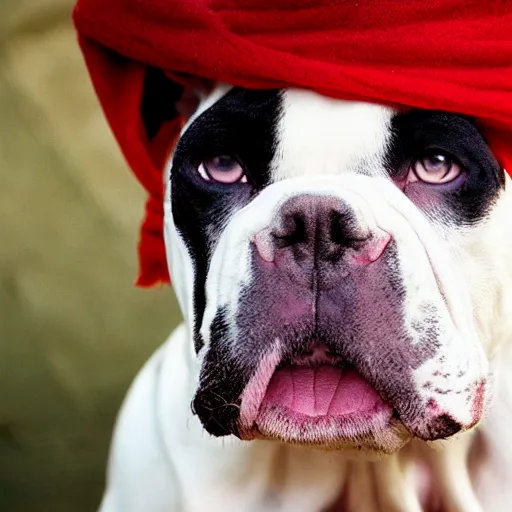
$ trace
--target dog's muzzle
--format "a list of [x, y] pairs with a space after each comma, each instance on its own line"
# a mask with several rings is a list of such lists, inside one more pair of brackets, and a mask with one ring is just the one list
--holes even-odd
[[[350, 447], [393, 453], [413, 436], [426, 440], [445, 438], [474, 425], [482, 414], [485, 379], [479, 353], [462, 355], [464, 340], [451, 316], [443, 294], [447, 289], [440, 274], [417, 233], [412, 215], [395, 214], [404, 205], [388, 205], [385, 198], [376, 197], [375, 204], [346, 200], [344, 194], [304, 191], [277, 200], [266, 223], [251, 234], [246, 225], [250, 212], [237, 219], [245, 240], [237, 244], [232, 233], [226, 236], [232, 247], [247, 244], [250, 279], [237, 292], [238, 304], [219, 307], [210, 328], [209, 346], [205, 350], [200, 385], [192, 406], [208, 431], [215, 435], [234, 434], [244, 439], [260, 437], [333, 448]], [[217, 284], [222, 286], [222, 272]]]

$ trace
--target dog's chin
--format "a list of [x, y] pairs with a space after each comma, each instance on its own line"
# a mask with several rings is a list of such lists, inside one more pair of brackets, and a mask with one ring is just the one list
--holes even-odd
[[389, 416], [387, 411], [376, 411], [358, 415], [336, 416], [327, 415], [312, 417], [298, 413], [289, 409], [276, 406], [263, 406], [258, 416], [252, 431], [248, 433], [247, 439], [254, 439], [277, 440], [287, 443], [306, 446], [327, 450], [339, 450], [359, 456], [363, 455], [373, 459], [398, 451], [410, 440], [411, 436], [399, 420]]
[[399, 419], [394, 410], [356, 370], [335, 357], [322, 356], [308, 357], [275, 365], [270, 361], [264, 362], [257, 375], [249, 384], [242, 398], [241, 414], [239, 422], [239, 434], [242, 439], [268, 439], [331, 450], [342, 450], [372, 457], [396, 452], [411, 439], [411, 435]]

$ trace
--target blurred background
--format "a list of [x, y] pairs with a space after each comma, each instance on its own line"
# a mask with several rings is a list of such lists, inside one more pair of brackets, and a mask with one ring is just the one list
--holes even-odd
[[127, 169], [99, 108], [77, 46], [70, 16], [73, 0], [0, 0], [0, 512], [72, 512], [95, 511], [102, 494], [107, 451], [115, 417], [127, 388], [140, 367], [180, 319], [171, 288], [142, 291], [132, 285], [137, 273], [136, 246], [144, 199], [143, 191]]

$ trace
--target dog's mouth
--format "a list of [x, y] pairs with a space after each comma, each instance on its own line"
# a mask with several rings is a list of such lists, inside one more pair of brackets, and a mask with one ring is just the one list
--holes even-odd
[[315, 344], [310, 351], [276, 363], [277, 355], [271, 355], [264, 361], [247, 387], [242, 397], [240, 420], [240, 430], [244, 439], [259, 437], [278, 439], [288, 442], [333, 448], [350, 447], [381, 451], [395, 451], [405, 444], [405, 431], [393, 409], [379, 394], [375, 388], [351, 365], [340, 356], [321, 344]]

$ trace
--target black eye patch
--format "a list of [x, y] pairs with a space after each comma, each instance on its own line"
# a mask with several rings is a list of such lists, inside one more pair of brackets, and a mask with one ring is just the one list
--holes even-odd
[[[174, 223], [188, 249], [194, 268], [194, 326], [196, 350], [202, 345], [199, 332], [205, 308], [205, 294], [204, 287], [212, 252], [228, 217], [249, 202], [254, 189], [262, 188], [270, 182], [271, 164], [277, 143], [276, 133], [281, 111], [281, 92], [277, 90], [248, 90], [240, 88], [234, 88], [195, 119], [183, 135], [175, 151], [171, 173], [171, 198]], [[199, 176], [198, 167], [202, 161], [220, 156], [235, 157], [246, 170], [251, 182], [230, 184], [207, 182]]]
[[391, 178], [397, 179], [403, 176], [413, 161], [427, 154], [439, 153], [450, 155], [462, 168], [466, 176], [459, 187], [439, 187], [417, 184], [412, 185], [415, 195], [432, 196], [426, 203], [435, 204], [436, 215], [442, 214], [443, 218], [462, 225], [470, 225], [484, 218], [494, 203], [504, 185], [504, 173], [479, 130], [470, 118], [441, 111], [413, 110], [409, 112], [397, 114], [392, 120], [392, 135], [386, 157], [386, 162]]
[[182, 137], [177, 147], [173, 164], [178, 167], [186, 163], [193, 166], [198, 165], [202, 160], [224, 155], [236, 157], [248, 172], [257, 187], [263, 187], [270, 182], [270, 163], [274, 154], [276, 143], [275, 133], [281, 110], [281, 92], [277, 90], [250, 90], [239, 88], [233, 88], [222, 98], [195, 120]]

